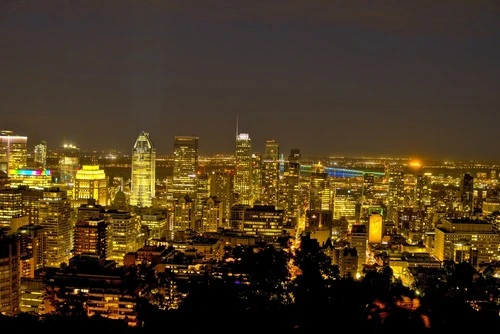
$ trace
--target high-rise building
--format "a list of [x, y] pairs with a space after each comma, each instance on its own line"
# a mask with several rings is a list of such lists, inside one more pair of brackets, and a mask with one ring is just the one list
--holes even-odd
[[218, 228], [223, 226], [223, 218], [222, 220], [223, 212], [223, 207], [221, 201], [215, 197], [209, 197], [202, 201], [202, 212], [200, 222], [198, 227], [197, 225], [197, 231], [208, 232], [217, 232]]
[[370, 173], [367, 173], [363, 175], [362, 196], [362, 200], [363, 202], [372, 200], [373, 199], [374, 191], [374, 175]]
[[279, 186], [279, 201], [278, 208], [285, 210], [285, 222], [290, 225], [295, 226], [300, 215], [299, 195], [300, 175], [300, 151], [297, 149], [292, 149], [287, 161], [284, 163], [283, 178]]
[[253, 186], [252, 181], [252, 143], [249, 134], [245, 133], [238, 133], [236, 139], [236, 158], [235, 163], [234, 186], [234, 190], [236, 194], [236, 204], [253, 205], [253, 194], [252, 190]]
[[22, 206], [22, 216], [28, 216], [28, 224], [33, 225], [39, 225], [39, 220], [40, 216], [39, 213], [40, 201], [43, 197], [44, 189], [35, 189], [29, 188], [25, 186], [17, 187], [22, 196], [23, 205]]
[[357, 224], [352, 226], [350, 238], [350, 248], [356, 248], [357, 250], [358, 259], [357, 276], [362, 275], [364, 266], [366, 264], [367, 258], [367, 243], [368, 239], [366, 226], [361, 224]]
[[69, 184], [73, 183], [76, 173], [80, 166], [80, 149], [76, 146], [72, 144], [65, 144], [59, 148], [59, 178], [57, 183], [64, 184]]
[[16, 316], [20, 311], [20, 245], [18, 236], [12, 235], [8, 236], [0, 235], [0, 314], [11, 316]]
[[52, 174], [51, 170], [34, 168], [27, 167], [22, 169], [10, 169], [9, 174], [10, 187], [26, 186], [30, 188], [39, 189], [49, 188], [52, 184]]
[[195, 229], [195, 212], [196, 210], [195, 205], [195, 201], [187, 195], [180, 197], [175, 201], [174, 210], [174, 219], [173, 228], [175, 232], [184, 231], [188, 229]]
[[5, 189], [0, 191], [0, 227], [9, 228], [11, 227], [11, 220], [14, 218], [21, 217], [23, 204], [22, 195], [17, 189]]
[[30, 224], [20, 227], [17, 231], [20, 241], [21, 258], [24, 262], [27, 258], [30, 262], [30, 270], [29, 271], [30, 275], [21, 275], [24, 277], [34, 278], [34, 271], [42, 269], [45, 263], [46, 241], [46, 235], [43, 226]]
[[152, 207], [152, 200], [155, 196], [156, 166], [156, 151], [148, 132], [141, 132], [136, 141], [133, 147], [132, 156], [131, 187], [130, 205], [141, 207]]
[[188, 194], [190, 198], [195, 200], [197, 191], [196, 182], [196, 178], [198, 166], [199, 150], [199, 138], [195, 136], [174, 136], [174, 154], [173, 177], [173, 198], [175, 199]]
[[279, 181], [280, 171], [279, 148], [279, 142], [273, 139], [274, 140], [267, 140], [265, 146], [265, 151], [262, 157], [261, 168], [262, 173], [260, 202], [264, 205], [278, 206], [278, 197]]
[[43, 192], [43, 197], [40, 201], [39, 212], [39, 224], [45, 228], [46, 234], [46, 266], [58, 268], [63, 263], [68, 264], [71, 257], [72, 243], [71, 212], [72, 211], [70, 201], [67, 195], [67, 191], [54, 188]]
[[222, 218], [224, 223], [226, 223], [230, 216], [230, 211], [233, 204], [233, 197], [232, 195], [234, 187], [234, 176], [232, 171], [226, 170], [220, 171], [213, 171], [210, 175], [210, 195], [218, 198], [222, 203], [222, 208], [223, 214]]
[[330, 190], [328, 175], [329, 174], [325, 171], [325, 167], [319, 163], [313, 166], [313, 170], [310, 176], [310, 186], [309, 209], [318, 211], [325, 210], [331, 210], [332, 198], [332, 194]]
[[372, 213], [369, 218], [368, 235], [368, 242], [371, 244], [378, 244], [382, 243], [383, 231], [383, 219], [381, 214], [377, 213]]
[[48, 149], [46, 141], [41, 141], [39, 144], [35, 145], [34, 152], [34, 160], [38, 165], [38, 167], [44, 169], [46, 168], [47, 152]]
[[387, 182], [387, 187], [388, 191], [387, 198], [387, 218], [394, 221], [397, 225], [397, 218], [398, 210], [403, 206], [404, 202], [404, 172], [395, 168], [396, 169], [389, 168], [387, 172], [388, 177]]
[[82, 255], [88, 256], [89, 255], [94, 256], [100, 259], [106, 259], [108, 251], [108, 224], [104, 219], [98, 218], [93, 218], [86, 220], [77, 220], [74, 229], [74, 244], [73, 255], [77, 256]]
[[250, 198], [252, 203], [261, 203], [261, 198], [260, 200], [262, 189], [262, 158], [261, 154], [253, 153], [251, 159], [252, 172], [251, 175], [251, 189], [252, 189]]
[[8, 176], [10, 170], [14, 170], [21, 169], [27, 166], [27, 136], [15, 135], [13, 131], [5, 130], [0, 130], [0, 171], [4, 171]]
[[168, 217], [164, 214], [149, 214], [141, 216], [141, 222], [142, 226], [146, 226], [148, 231], [148, 239], [157, 239], [166, 238], [168, 234]]
[[108, 206], [108, 184], [106, 175], [104, 169], [100, 169], [99, 165], [84, 165], [76, 173], [73, 192], [74, 198], [76, 200], [94, 199], [97, 204], [104, 206]]
[[108, 250], [108, 259], [115, 261], [119, 266], [123, 265], [124, 257], [127, 253], [135, 251], [140, 248], [140, 239], [139, 239], [141, 228], [141, 224], [138, 216], [134, 216], [130, 212], [110, 210], [105, 213], [105, 219], [110, 225], [109, 231], [110, 247]]
[[474, 179], [472, 175], [468, 173], [464, 174], [460, 184], [460, 192], [461, 208], [464, 215], [469, 217], [472, 215], [474, 208]]

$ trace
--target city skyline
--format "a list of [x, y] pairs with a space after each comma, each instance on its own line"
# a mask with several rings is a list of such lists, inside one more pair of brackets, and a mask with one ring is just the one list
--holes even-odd
[[276, 0], [261, 3], [215, 0], [208, 5], [201, 1], [122, 1], [118, 7], [114, 2], [90, 1], [76, 5], [53, 0], [35, 2], [4, 1], [0, 6], [1, 49], [0, 60], [6, 66], [0, 82], [0, 128], [27, 136], [30, 148], [46, 139], [49, 148], [58, 147], [66, 141], [84, 149], [130, 151], [140, 131], [148, 132], [159, 153], [172, 153], [175, 136], [199, 136], [199, 154], [234, 153], [236, 117], [239, 121], [239, 131], [250, 135], [255, 151], [263, 153], [266, 140], [276, 139], [285, 157], [292, 148], [299, 148], [304, 154], [413, 156], [434, 158], [497, 160], [495, 133], [499, 120], [499, 68], [500, 4], [488, 1], [403, 3], [351, 1], [346, 5], [336, 1], [309, 1], [286, 3]]

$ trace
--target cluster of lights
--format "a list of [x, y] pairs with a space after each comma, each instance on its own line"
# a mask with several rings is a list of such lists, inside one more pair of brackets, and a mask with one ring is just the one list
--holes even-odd
[[51, 170], [47, 170], [35, 169], [34, 170], [28, 169], [19, 169], [15, 170], [10, 170], [9, 174], [14, 175], [33, 176], [51, 176], [52, 174]]

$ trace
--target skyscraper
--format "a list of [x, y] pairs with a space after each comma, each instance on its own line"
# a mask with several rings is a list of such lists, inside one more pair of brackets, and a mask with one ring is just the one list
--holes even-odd
[[72, 242], [72, 233], [70, 216], [72, 211], [70, 202], [66, 191], [57, 188], [44, 191], [43, 196], [40, 200], [39, 215], [39, 224], [44, 227], [47, 234], [46, 243], [46, 266], [58, 268], [63, 263], [68, 264], [71, 256]]
[[26, 167], [27, 163], [27, 137], [23, 136], [15, 135], [13, 131], [5, 130], [0, 130], [0, 171], [3, 171], [8, 174], [10, 170], [15, 170], [20, 169]]
[[142, 131], [138, 137], [133, 147], [132, 154], [131, 188], [130, 206], [147, 207], [152, 206], [152, 200], [155, 196], [156, 161], [156, 150], [150, 138], [149, 133]]
[[59, 183], [66, 184], [74, 182], [74, 178], [78, 169], [80, 165], [80, 148], [72, 144], [65, 144], [60, 147], [59, 170]]
[[234, 183], [234, 188], [237, 198], [235, 204], [253, 205], [252, 180], [252, 143], [249, 134], [245, 133], [238, 133], [236, 137], [236, 153]]
[[196, 185], [196, 174], [198, 166], [198, 146], [199, 138], [195, 136], [175, 136], [174, 141], [174, 155], [173, 178], [173, 198], [177, 199], [182, 196], [187, 195], [192, 199], [196, 199], [197, 186]]
[[471, 216], [473, 212], [474, 208], [474, 178], [470, 173], [465, 173], [461, 181], [460, 186], [460, 198], [461, 202], [462, 210], [465, 216]]
[[278, 193], [280, 165], [279, 156], [279, 142], [273, 139], [274, 140], [267, 140], [265, 146], [265, 151], [262, 160], [261, 168], [262, 172], [262, 189], [260, 198], [263, 205], [278, 206]]
[[279, 195], [279, 208], [283, 208], [285, 211], [285, 217], [287, 224], [295, 225], [300, 214], [299, 197], [300, 171], [300, 151], [297, 149], [292, 149], [287, 161], [285, 162], [282, 182], [279, 184], [280, 190]]
[[39, 144], [35, 145], [34, 152], [34, 161], [39, 164], [37, 165], [40, 167], [44, 169], [46, 168], [47, 148], [48, 150], [46, 141], [41, 141]]
[[98, 165], [83, 165], [82, 169], [78, 170], [75, 177], [74, 190], [73, 192], [75, 200], [90, 199], [94, 199], [99, 204], [104, 206], [108, 205], [108, 187], [107, 180], [104, 169], [100, 169]]

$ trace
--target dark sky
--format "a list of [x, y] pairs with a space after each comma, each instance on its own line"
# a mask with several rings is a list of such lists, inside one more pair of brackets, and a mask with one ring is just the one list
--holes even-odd
[[278, 139], [286, 156], [291, 148], [300, 148], [304, 155], [318, 154], [347, 155], [381, 155], [500, 160], [500, 1], [464, 0], [379, 1], [293, 0], [99, 0], [75, 1], [59, 0], [0, 0], [0, 127], [28, 136], [30, 146], [45, 139], [51, 148], [61, 145], [65, 140], [86, 149], [118, 149], [129, 152], [140, 131], [148, 131], [159, 153], [172, 153], [174, 135], [199, 135], [201, 154], [234, 153], [235, 123], [238, 116], [241, 132], [250, 133], [256, 152], [262, 152], [266, 139]]

